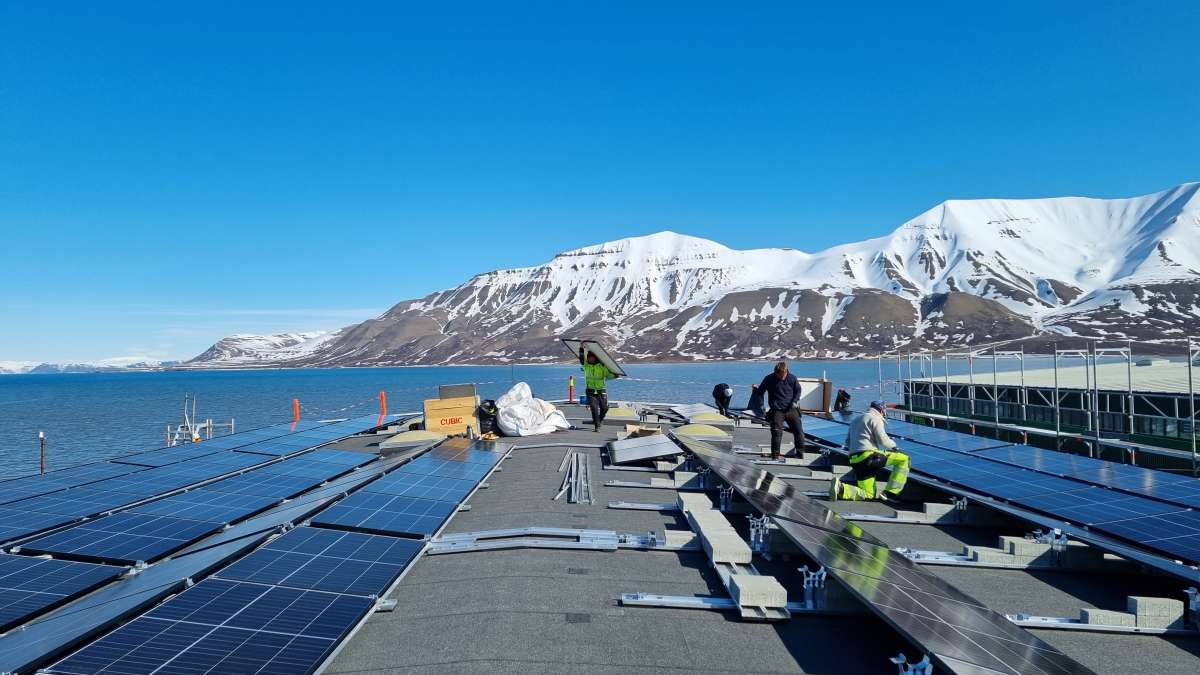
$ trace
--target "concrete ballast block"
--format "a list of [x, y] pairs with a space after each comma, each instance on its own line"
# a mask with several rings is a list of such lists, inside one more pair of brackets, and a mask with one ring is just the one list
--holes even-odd
[[703, 531], [700, 535], [704, 549], [714, 563], [726, 563], [749, 564], [752, 559], [752, 552], [747, 543], [736, 533]]
[[740, 606], [782, 608], [787, 606], [787, 593], [783, 586], [773, 577], [759, 575], [731, 574], [729, 588], [734, 601]]
[[951, 504], [925, 502], [923, 510], [924, 514], [928, 520], [936, 520], [955, 512], [955, 506]]
[[983, 563], [1000, 564], [1015, 564], [1015, 556], [1006, 552], [992, 548], [980, 547], [973, 547], [967, 547], [967, 552], [972, 561]]
[[1108, 610], [1089, 608], [1085, 608], [1080, 610], [1080, 619], [1081, 623], [1092, 625], [1116, 626], [1125, 627], [1133, 627], [1137, 625], [1135, 615], [1130, 613]]
[[690, 493], [684, 492], [678, 494], [677, 503], [680, 510], [685, 512], [697, 510], [702, 510], [704, 511], [713, 510], [713, 502], [705, 493]]
[[1038, 556], [1050, 550], [1050, 545], [1037, 542], [1020, 537], [1008, 536], [1000, 536], [1000, 548], [1015, 555], [1030, 556]]
[[1174, 599], [1137, 596], [1128, 596], [1127, 601], [1127, 611], [1140, 616], [1160, 616], [1177, 617], [1183, 615], [1183, 601]]

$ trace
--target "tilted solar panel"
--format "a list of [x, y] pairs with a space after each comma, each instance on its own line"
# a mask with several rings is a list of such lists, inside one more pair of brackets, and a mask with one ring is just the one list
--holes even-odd
[[222, 579], [247, 581], [299, 588], [371, 596], [378, 596], [384, 593], [421, 549], [422, 544], [414, 540], [301, 526], [290, 531], [261, 549], [250, 554], [217, 574]]
[[396, 471], [364, 486], [363, 491], [390, 495], [416, 497], [441, 501], [460, 502], [475, 488], [476, 481]]
[[276, 497], [224, 493], [198, 488], [198, 489], [178, 494], [131, 509], [131, 512], [152, 515], [163, 515], [196, 520], [226, 523], [235, 521], [260, 511], [278, 502]]
[[114, 579], [124, 571], [121, 567], [6, 554], [0, 554], [0, 634], [75, 597]]
[[98, 561], [131, 564], [142, 561], [149, 562], [169, 554], [219, 529], [224, 523], [194, 520], [128, 512], [121, 512], [84, 522], [71, 528], [44, 536], [22, 545], [22, 552], [47, 553]]
[[292, 675], [314, 672], [338, 644], [375, 604], [371, 598], [213, 579], [207, 579], [135, 620], [84, 647], [44, 670], [49, 673], [75, 674], [114, 673], [255, 673], [259, 675]]
[[426, 537], [435, 533], [457, 507], [457, 503], [358, 491], [323, 511], [312, 519], [312, 524], [356, 529], [371, 532], [404, 536]]
[[5, 543], [41, 532], [48, 529], [68, 524], [74, 521], [75, 517], [0, 507], [0, 543]]

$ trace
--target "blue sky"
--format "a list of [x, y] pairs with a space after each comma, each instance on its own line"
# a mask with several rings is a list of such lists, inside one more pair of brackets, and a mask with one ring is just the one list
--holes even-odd
[[709, 237], [735, 247], [788, 246], [810, 250], [881, 234], [947, 197], [1134, 196], [1200, 178], [1199, 3], [1119, 3], [885, 3], [838, 9], [817, 5], [590, 3], [127, 3], [7, 3], [0, 8], [0, 360], [85, 360], [136, 354], [189, 358], [225, 333], [334, 328], [372, 315], [398, 301], [455, 285], [477, 271], [540, 263], [563, 249], [665, 229]]

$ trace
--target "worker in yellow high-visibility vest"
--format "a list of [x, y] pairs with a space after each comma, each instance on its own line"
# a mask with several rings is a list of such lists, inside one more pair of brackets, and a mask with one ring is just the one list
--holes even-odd
[[579, 354], [579, 359], [585, 375], [585, 381], [586, 393], [594, 427], [594, 431], [598, 432], [608, 410], [608, 401], [606, 387], [606, 380], [617, 377], [608, 367], [601, 362], [595, 354], [580, 345]]
[[845, 444], [849, 452], [849, 460], [853, 471], [843, 480], [836, 476], [830, 487], [829, 496], [830, 500], [882, 500], [887, 501], [896, 499], [905, 486], [910, 468], [909, 456], [902, 453], [886, 431], [885, 404], [878, 400], [872, 402], [866, 413], [857, 417], [851, 422]]

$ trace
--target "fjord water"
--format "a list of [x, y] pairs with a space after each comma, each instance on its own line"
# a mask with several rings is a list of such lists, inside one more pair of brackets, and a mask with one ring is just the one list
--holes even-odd
[[[148, 372], [0, 376], [0, 476], [9, 477], [38, 472], [38, 431], [47, 433], [47, 471], [163, 446], [167, 425], [181, 423], [184, 393], [198, 396], [198, 417], [226, 423], [233, 418], [239, 431], [292, 419], [292, 398], [300, 399], [304, 419], [324, 419], [378, 412], [380, 391], [387, 391], [389, 412], [418, 411], [424, 398], [436, 397], [438, 384], [475, 382], [483, 398], [498, 398], [516, 381], [527, 382], [539, 398], [565, 399], [569, 375], [576, 375], [577, 395], [583, 392], [583, 380], [578, 368], [570, 366], [497, 366]], [[732, 362], [724, 363], [627, 365], [629, 376], [609, 384], [611, 400], [708, 402], [714, 384], [725, 381], [735, 387], [734, 406], [746, 405], [751, 383], [756, 383], [771, 369], [771, 362]], [[793, 371], [802, 376], [829, 376], [837, 388], [866, 387], [878, 383], [878, 365], [873, 361], [806, 361], [793, 363]], [[878, 391], [873, 387], [854, 392], [859, 399], [871, 399]], [[894, 362], [884, 376], [895, 378]]]

